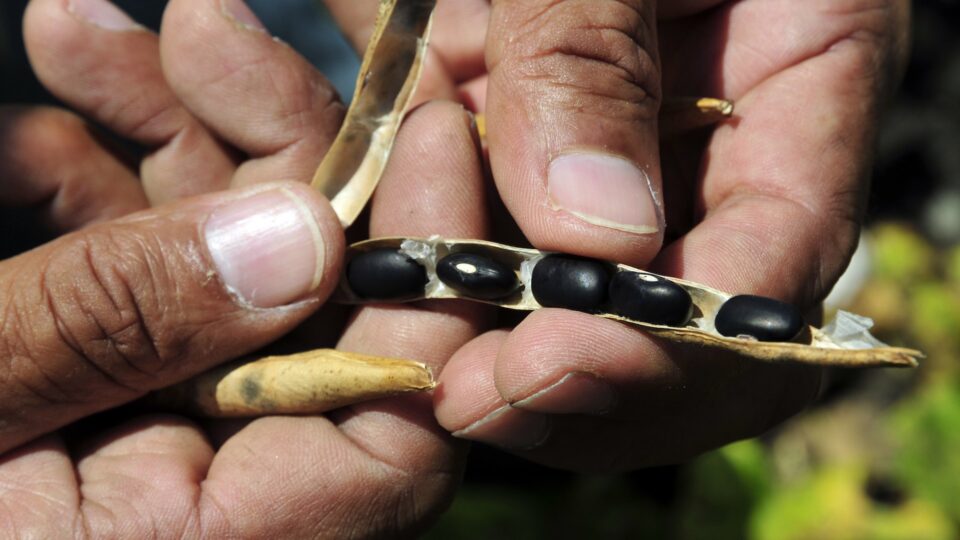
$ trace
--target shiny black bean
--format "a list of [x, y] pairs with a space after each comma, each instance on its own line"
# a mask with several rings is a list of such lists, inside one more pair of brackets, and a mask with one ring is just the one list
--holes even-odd
[[611, 312], [639, 322], [677, 327], [684, 326], [690, 318], [692, 309], [692, 299], [687, 291], [671, 281], [653, 275], [634, 272], [619, 272], [613, 278], [609, 287]]
[[608, 285], [610, 280], [608, 267], [603, 263], [588, 259], [557, 255], [551, 255], [540, 260], [533, 269], [531, 281], [532, 291], [536, 300], [544, 307], [557, 307], [593, 313], [599, 311], [606, 301]]
[[427, 280], [425, 268], [405, 254], [395, 249], [381, 248], [359, 254], [350, 261], [347, 270], [347, 280], [354, 293], [361, 298], [373, 300], [392, 300], [413, 297], [423, 293]]
[[751, 336], [761, 341], [784, 342], [792, 340], [801, 332], [805, 325], [802, 315], [796, 307], [773, 299], [750, 295], [734, 296], [726, 301], [717, 314], [714, 325], [721, 335], [733, 337], [743, 335]]
[[461, 252], [446, 256], [439, 261], [436, 268], [437, 274], [441, 281], [451, 288], [469, 297], [487, 300], [492, 300], [505, 297], [517, 290], [519, 283], [515, 272], [508, 266], [492, 258], [481, 255]]

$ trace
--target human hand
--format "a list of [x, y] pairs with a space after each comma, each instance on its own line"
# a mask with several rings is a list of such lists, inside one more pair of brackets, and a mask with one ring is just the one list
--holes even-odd
[[[343, 253], [342, 231], [327, 202], [304, 185], [335, 134], [342, 110], [329, 86], [302, 58], [258, 28], [252, 15], [237, 2], [174, 0], [168, 5], [159, 39], [105, 2], [33, 0], [24, 19], [27, 46], [38, 77], [61, 99], [114, 132], [149, 147], [139, 178], [94, 137], [76, 116], [54, 109], [3, 108], [0, 171], [5, 205], [51, 202], [44, 208], [66, 236], [0, 264], [1, 347], [7, 376], [0, 380], [0, 416], [5, 422], [0, 440], [3, 520], [8, 529], [54, 537], [81, 534], [100, 536], [398, 536], [424, 526], [448, 501], [459, 477], [463, 448], [436, 425], [427, 395], [347, 408], [325, 417], [262, 418], [251, 422], [213, 421], [198, 424], [182, 416], [124, 413], [115, 425], [81, 424], [37, 438], [96, 411], [114, 407], [274, 341], [312, 314], [335, 285]], [[427, 227], [458, 236], [484, 235], [478, 158], [470, 121], [459, 106], [439, 103], [422, 107], [408, 118], [370, 217], [372, 233], [422, 235]], [[364, 308], [353, 315], [338, 343], [341, 348], [376, 355], [418, 358], [436, 367], [478, 330], [478, 306], [421, 306]], [[109, 219], [147, 206], [147, 200], [169, 204], [118, 219]], [[309, 322], [337, 328], [343, 323], [323, 316]], [[420, 168], [426, 153], [435, 166]]]
[[[903, 69], [908, 2], [711, 0], [656, 2], [640, 0], [549, 0], [441, 2], [435, 23], [435, 72], [486, 111], [491, 168], [503, 201], [531, 243], [540, 248], [623, 262], [729, 291], [775, 297], [809, 309], [817, 305], [844, 269], [857, 239], [879, 106]], [[574, 312], [546, 308], [530, 315], [512, 331], [497, 330], [479, 337], [457, 353], [441, 375], [437, 414], [440, 423], [461, 437], [502, 446], [541, 463], [579, 470], [619, 470], [678, 461], [735, 439], [759, 434], [804, 407], [818, 394], [821, 376], [819, 369], [749, 363], [713, 350], [661, 343], [628, 326]], [[670, 143], [657, 139], [657, 111], [664, 95], [726, 97], [737, 101], [736, 118], [706, 136]], [[328, 0], [350, 29], [364, 26], [343, 14], [348, 3]]]

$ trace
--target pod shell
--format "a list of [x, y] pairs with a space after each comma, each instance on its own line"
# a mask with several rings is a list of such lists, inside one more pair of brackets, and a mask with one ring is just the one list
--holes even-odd
[[692, 298], [684, 288], [664, 278], [645, 273], [620, 271], [612, 278], [609, 290], [611, 311], [616, 314], [640, 322], [652, 324], [678, 327], [683, 326], [689, 321], [692, 311]]
[[556, 307], [592, 313], [599, 312], [606, 302], [610, 276], [610, 271], [607, 265], [601, 262], [589, 259], [558, 255], [550, 255], [540, 260], [534, 267], [531, 278], [532, 293], [539, 304], [545, 307]]
[[508, 296], [517, 290], [520, 284], [515, 272], [508, 266], [492, 258], [482, 255], [462, 252], [448, 255], [439, 261], [436, 268], [437, 275], [445, 285], [469, 297], [486, 300], [493, 300]]
[[391, 300], [422, 295], [428, 281], [425, 268], [413, 259], [397, 249], [381, 248], [359, 254], [350, 261], [347, 268], [347, 281], [352, 291], [359, 297], [371, 300]]
[[787, 342], [797, 337], [803, 329], [805, 325], [802, 315], [796, 307], [770, 298], [751, 295], [734, 296], [726, 301], [717, 313], [714, 323], [718, 332], [724, 336], [735, 337], [744, 335], [751, 336], [761, 341], [774, 342]]

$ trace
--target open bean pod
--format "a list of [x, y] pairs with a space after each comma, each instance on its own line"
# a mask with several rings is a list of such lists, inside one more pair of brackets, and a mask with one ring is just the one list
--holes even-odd
[[837, 320], [821, 329], [806, 324], [797, 308], [772, 299], [746, 295], [736, 296], [696, 283], [647, 272], [621, 264], [515, 247], [479, 240], [452, 240], [435, 237], [428, 239], [406, 238], [378, 238], [352, 245], [335, 300], [343, 303], [404, 302], [425, 299], [466, 299], [518, 310], [534, 310], [546, 307], [573, 309], [637, 326], [655, 336], [672, 341], [729, 350], [753, 360], [853, 367], [886, 366], [915, 367], [922, 355], [919, 351], [887, 346], [869, 334], [870, 320], [841, 311]]

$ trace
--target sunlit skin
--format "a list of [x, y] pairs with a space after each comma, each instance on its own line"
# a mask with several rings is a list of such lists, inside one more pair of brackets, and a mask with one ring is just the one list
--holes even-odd
[[[0, 109], [8, 142], [0, 166], [5, 204], [42, 204], [41, 212], [65, 235], [56, 242], [0, 264], [0, 289], [4, 293], [3, 342], [5, 369], [0, 415], [7, 420], [2, 439], [0, 518], [4, 530], [56, 538], [85, 533], [100, 537], [356, 536], [414, 534], [446, 506], [460, 477], [466, 444], [454, 440], [436, 424], [428, 395], [357, 407], [326, 416], [198, 423], [176, 415], [126, 417], [117, 426], [83, 426], [33, 439], [77, 418], [124, 402], [276, 340], [313, 313], [337, 281], [344, 243], [338, 220], [325, 200], [304, 185], [335, 134], [344, 109], [324, 79], [289, 47], [222, 14], [219, 2], [174, 1], [167, 6], [161, 37], [141, 29], [108, 32], [66, 13], [60, 0], [32, 1], [24, 25], [30, 57], [39, 78], [65, 102], [118, 135], [146, 144], [151, 152], [136, 175], [94, 139], [75, 115], [51, 109]], [[202, 250], [170, 253], [172, 239], [194, 246], [199, 223], [225, 201], [260, 181], [280, 182], [312, 211], [327, 244], [324, 276], [318, 288], [298, 302], [272, 310], [244, 310], [219, 288]], [[369, 231], [378, 235], [426, 235], [438, 230], [459, 238], [486, 234], [479, 160], [471, 121], [458, 104], [435, 102], [410, 114], [378, 196], [390, 201], [372, 212]], [[447, 305], [357, 310], [336, 344], [343, 349], [383, 356], [417, 358], [435, 369], [480, 329], [477, 306]], [[102, 354], [85, 357], [60, 340], [41, 339], [50, 314], [42, 302], [28, 302], [40, 278], [52, 290], [72, 291], [56, 304], [86, 310], [62, 309], [60, 326], [80, 335], [91, 325], [84, 313], [109, 321], [113, 310], [127, 308], [127, 292], [140, 311], [150, 335], [115, 333], [108, 342], [127, 350], [128, 369]], [[120, 305], [90, 301], [96, 291], [116, 292]], [[344, 324], [323, 315], [312, 322], [312, 332]], [[136, 351], [143, 338], [158, 346], [160, 359]], [[427, 189], [448, 178], [464, 179], [441, 190]], [[109, 219], [140, 210], [121, 225]], [[431, 155], [431, 171], [420, 171], [425, 154]], [[93, 364], [116, 370], [108, 380]], [[180, 356], [164, 350], [184, 347], [191, 351]], [[69, 257], [70, 250], [96, 258]]]
[[[172, 0], [159, 36], [142, 29], [105, 30], [69, 14], [60, 0], [33, 0], [24, 21], [27, 49], [38, 78], [66, 104], [118, 136], [144, 144], [151, 152], [134, 173], [69, 113], [48, 109], [0, 109], [7, 145], [0, 146], [0, 203], [34, 207], [65, 236], [28, 254], [0, 262], [1, 349], [7, 376], [0, 381], [0, 416], [9, 420], [2, 435], [0, 521], [7, 530], [55, 537], [78, 533], [96, 536], [393, 536], [416, 533], [449, 504], [462, 470], [466, 446], [447, 433], [515, 448], [519, 434], [551, 426], [522, 457], [575, 470], [621, 470], [679, 460], [736, 438], [755, 434], [801, 409], [819, 390], [819, 372], [754, 365], [666, 346], [617, 323], [550, 308], [533, 314], [514, 329], [488, 331], [489, 313], [474, 305], [447, 303], [362, 308], [350, 319], [338, 345], [346, 350], [423, 360], [442, 372], [434, 404], [427, 395], [354, 407], [323, 417], [199, 423], [173, 415], [137, 417], [107, 428], [54, 431], [83, 416], [112, 407], [277, 339], [313, 314], [334, 284], [344, 243], [327, 202], [293, 182], [307, 182], [335, 134], [344, 111], [326, 81], [291, 49], [262, 31], [231, 2], [232, 19], [217, 0]], [[907, 15], [905, 1], [818, 1], [664, 2], [658, 14], [652, 2], [519, 1], [441, 0], [423, 96], [452, 98], [487, 114], [491, 167], [500, 195], [521, 229], [536, 247], [629, 262], [726, 290], [769, 295], [809, 307], [818, 302], [845, 265], [856, 236], [878, 106], [899, 74]], [[176, 277], [210, 268], [202, 250], [193, 258], [168, 252], [171, 238], [189, 238], [206, 214], [247, 187], [280, 181], [305, 202], [326, 239], [323, 279], [302, 301], [273, 310], [247, 311], [220, 288], [182, 286]], [[469, 116], [458, 105], [440, 102], [419, 108], [409, 117], [371, 210], [370, 236], [488, 236], [481, 163]], [[48, 266], [71, 252], [119, 245], [138, 247], [105, 268], [124, 278], [118, 290], [132, 294], [144, 323], [163, 345], [190, 345], [182, 356], [126, 359], [149, 372], [119, 371], [123, 385], [112, 384], [89, 367], [98, 357], [80, 354], [55, 333], [27, 332], [51, 318], [47, 304], [23, 300], [34, 291], [102, 287], [84, 259]], [[666, 232], [638, 234], [590, 223], [550, 206], [541, 189], [548, 159], [570, 147], [601, 148], [644, 166], [665, 195]], [[661, 78], [665, 95], [719, 95], [737, 100], [737, 118], [709, 136], [657, 149], [655, 115]], [[358, 45], [368, 37], [376, 0], [330, 2], [333, 10]], [[562, 392], [506, 410], [479, 430], [462, 430], [509, 403], [520, 402], [563, 379]], [[180, 291], [175, 307], [141, 301], [143, 290]], [[83, 310], [67, 311], [66, 328], [84, 328]], [[595, 42], [582, 41], [584, 23], [598, 30]], [[111, 303], [93, 304], [75, 301], [109, 316]], [[184, 336], [182, 318], [203, 332]], [[314, 327], [331, 326], [327, 318], [313, 318]]]
[[[879, 110], [902, 73], [907, 45], [909, 2], [857, 0], [800, 2], [781, 0], [635, 2], [625, 1], [440, 1], [423, 98], [436, 95], [460, 99], [486, 115], [491, 168], [499, 194], [533, 246], [632, 264], [732, 292], [771, 296], [808, 309], [822, 300], [847, 263], [858, 236]], [[495, 330], [460, 350], [442, 373], [436, 415], [446, 429], [459, 431], [493, 413], [498, 420], [479, 431], [457, 435], [506, 447], [540, 445], [517, 453], [538, 462], [576, 470], [621, 470], [681, 460], [731, 440], [760, 433], [803, 408], [819, 393], [820, 372], [749, 364], [715, 354], [665, 346], [626, 326], [567, 311], [541, 310], [510, 331]], [[569, 147], [599, 148], [649, 166], [653, 182], [663, 184], [667, 228], [663, 239], [591, 225], [551, 206], [543, 189], [548, 161]], [[712, 133], [658, 146], [654, 111], [661, 96], [722, 96], [736, 101], [735, 117]], [[369, 35], [369, 18], [362, 15], [374, 2], [328, 1], [358, 45]], [[540, 403], [522, 402], [569, 376], [575, 381]], [[633, 103], [628, 96], [647, 96]]]

